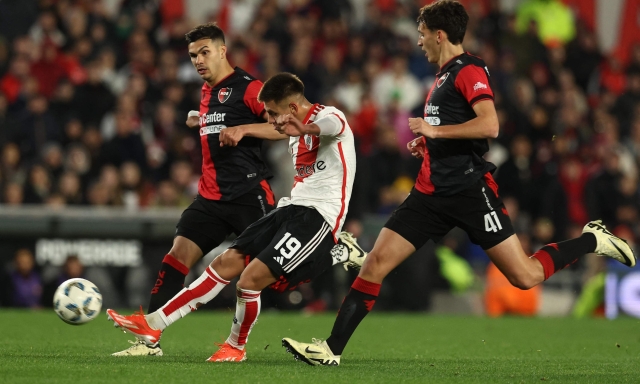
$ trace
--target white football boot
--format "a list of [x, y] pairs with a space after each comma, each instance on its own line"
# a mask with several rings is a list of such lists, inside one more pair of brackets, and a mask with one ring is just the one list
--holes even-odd
[[310, 365], [338, 366], [340, 363], [340, 357], [333, 354], [326, 342], [313, 338], [311, 343], [301, 343], [289, 338], [284, 338], [282, 341], [282, 346], [286, 348], [287, 352], [291, 353], [296, 360], [300, 360]]
[[163, 352], [159, 344], [154, 347], [147, 346], [145, 342], [141, 340], [137, 339], [134, 341], [128, 340], [132, 345], [128, 348], [122, 351], [113, 353], [112, 356], [163, 356]]
[[352, 233], [346, 232], [341, 232], [339, 236], [339, 244], [343, 244], [346, 248], [348, 252], [348, 259], [342, 263], [346, 271], [350, 267], [356, 270], [360, 270], [361, 267], [368, 254], [358, 245], [356, 237], [355, 239]]
[[587, 223], [583, 229], [583, 233], [591, 233], [595, 236], [597, 243], [595, 253], [601, 256], [606, 256], [614, 259], [630, 267], [634, 267], [636, 264], [636, 256], [631, 248], [624, 239], [619, 238], [615, 236], [603, 225], [601, 219]]

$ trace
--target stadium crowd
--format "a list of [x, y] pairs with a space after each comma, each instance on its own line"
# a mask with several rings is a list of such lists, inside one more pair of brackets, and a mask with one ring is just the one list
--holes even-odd
[[[45, 0], [37, 2], [0, 1], [0, 202], [5, 205], [44, 204], [50, 206], [120, 206], [132, 209], [187, 206], [197, 190], [201, 159], [198, 135], [184, 124], [188, 110], [198, 109], [201, 83], [189, 60], [183, 35], [196, 24], [167, 1], [124, 0], [114, 14], [107, 11], [102, 1]], [[574, 237], [588, 220], [600, 218], [617, 233], [632, 240], [640, 237], [638, 179], [640, 160], [640, 45], [634, 48], [626, 65], [600, 52], [594, 32], [578, 19], [568, 17], [559, 36], [541, 36], [538, 20], [521, 10], [507, 14], [493, 1], [467, 2], [470, 19], [464, 42], [465, 49], [484, 58], [490, 73], [501, 130], [487, 157], [500, 167], [495, 176], [518, 233], [533, 245]], [[404, 146], [412, 137], [406, 118], [423, 115], [424, 100], [438, 69], [428, 64], [417, 46], [416, 16], [424, 0], [318, 1], [224, 0], [218, 11], [207, 16], [207, 21], [216, 21], [225, 29], [230, 61], [263, 81], [282, 70], [295, 73], [304, 81], [307, 99], [338, 107], [345, 112], [357, 138], [358, 170], [350, 212], [352, 231], [364, 213], [387, 215], [408, 195], [421, 164], [410, 156]], [[276, 172], [290, 167], [290, 158], [273, 152], [269, 157]], [[285, 192], [291, 187], [289, 179], [279, 178], [275, 190]], [[270, 146], [271, 153], [282, 147]]]

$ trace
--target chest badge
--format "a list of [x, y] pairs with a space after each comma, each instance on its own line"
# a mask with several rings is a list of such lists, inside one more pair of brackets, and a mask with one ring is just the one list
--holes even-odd
[[218, 99], [220, 103], [222, 103], [226, 102], [229, 98], [231, 94], [232, 90], [232, 88], [228, 88], [224, 87], [226, 88], [221, 88], [218, 93]]
[[447, 72], [437, 80], [437, 87], [440, 88], [442, 86], [449, 76], [449, 72]]
[[304, 136], [305, 142], [305, 144], [308, 150], [312, 150], [313, 144], [313, 140], [311, 135], [306, 135]]

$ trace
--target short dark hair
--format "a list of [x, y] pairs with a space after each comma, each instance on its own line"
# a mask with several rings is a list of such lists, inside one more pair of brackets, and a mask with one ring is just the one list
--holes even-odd
[[449, 40], [453, 45], [461, 44], [463, 41], [469, 17], [463, 5], [457, 1], [447, 0], [441, 0], [434, 3], [427, 5], [420, 9], [420, 13], [417, 22], [422, 23], [431, 31], [442, 30], [446, 32]]
[[191, 43], [203, 39], [220, 40], [225, 45], [225, 39], [223, 30], [215, 23], [213, 21], [212, 23], [202, 24], [197, 26], [184, 35], [187, 43]]
[[273, 101], [278, 103], [294, 95], [304, 95], [304, 84], [296, 75], [284, 72], [273, 76], [265, 82], [258, 96], [258, 100], [261, 102], [269, 102]]

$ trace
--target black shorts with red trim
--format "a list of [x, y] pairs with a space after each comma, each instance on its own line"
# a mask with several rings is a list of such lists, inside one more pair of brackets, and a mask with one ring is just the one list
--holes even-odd
[[422, 193], [414, 188], [408, 197], [392, 214], [385, 226], [397, 233], [414, 245], [417, 250], [424, 245], [428, 240], [439, 241], [454, 227], [458, 227], [464, 230], [469, 236], [471, 241], [486, 250], [500, 243], [515, 233], [506, 209], [498, 193], [498, 188], [490, 173], [487, 174], [470, 187], [452, 196], [435, 196]]
[[275, 209], [275, 201], [274, 196], [267, 182], [263, 181], [262, 183], [243, 195], [233, 200], [227, 201], [207, 199], [198, 194], [191, 205], [185, 209], [177, 225], [175, 236], [183, 236], [194, 242], [202, 251], [205, 255], [218, 246], [232, 233], [239, 235], [250, 225]]
[[237, 249], [247, 255], [251, 261], [256, 258], [266, 264], [278, 281], [270, 287], [280, 292], [294, 289], [301, 284], [309, 282], [334, 264], [331, 252], [333, 248], [342, 246], [335, 243], [331, 228], [317, 210], [308, 207], [293, 205], [278, 208], [251, 225], [239, 236], [232, 243], [231, 248]]

